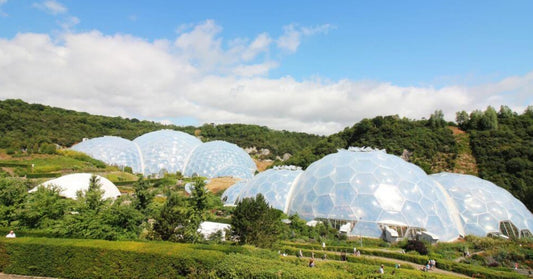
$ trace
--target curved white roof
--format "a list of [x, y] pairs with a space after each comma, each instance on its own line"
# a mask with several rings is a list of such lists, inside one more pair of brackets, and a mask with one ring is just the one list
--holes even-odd
[[[47, 181], [30, 190], [29, 192], [33, 192], [37, 190], [37, 188], [41, 186], [48, 187], [55, 185], [61, 189], [60, 195], [68, 198], [75, 199], [77, 198], [76, 193], [81, 190], [82, 191], [86, 191], [89, 187], [89, 183], [90, 179], [93, 174], [87, 173], [77, 173], [75, 174], [71, 174]], [[105, 178], [100, 176], [96, 175], [101, 185], [101, 189], [104, 190], [103, 199], [113, 198], [113, 199], [121, 195], [118, 189], [112, 182]]]
[[511, 221], [520, 231], [525, 230], [533, 231], [533, 214], [517, 199], [504, 189], [489, 181], [470, 175], [450, 173], [439, 173], [430, 176], [444, 187], [456, 203], [466, 234], [471, 234], [479, 236], [485, 236], [490, 233], [496, 233], [500, 232], [500, 222], [505, 221]]
[[415, 228], [422, 228], [438, 235], [440, 239], [446, 241], [456, 239], [460, 233], [456, 221], [450, 213], [449, 207], [452, 203], [446, 199], [446, 193], [418, 167], [399, 158], [381, 151], [361, 152], [353, 148], [351, 151], [340, 149], [338, 153], [328, 155], [310, 165], [305, 172], [301, 175], [289, 197], [288, 214], [299, 214], [304, 219], [311, 220], [315, 218], [322, 218], [354, 221], [355, 225], [351, 234], [378, 237], [382, 234], [382, 225], [386, 224], [399, 225]]
[[178, 171], [184, 173], [187, 161], [192, 152], [198, 145], [203, 143], [195, 137], [183, 132], [171, 130], [161, 130], [143, 134], [132, 141], [137, 144], [141, 152], [144, 166], [143, 175], [157, 174], [163, 169], [170, 173], [174, 173]]

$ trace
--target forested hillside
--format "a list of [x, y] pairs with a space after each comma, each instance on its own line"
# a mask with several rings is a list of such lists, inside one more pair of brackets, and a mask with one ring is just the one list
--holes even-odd
[[464, 112], [457, 113], [457, 119], [460, 127], [470, 133], [472, 150], [477, 162], [480, 177], [491, 181], [507, 189], [523, 202], [529, 209], [533, 211], [533, 107], [529, 107], [522, 115], [512, 112], [508, 107], [502, 106], [498, 112], [489, 107], [485, 112], [475, 111], [468, 115]]
[[47, 153], [48, 146], [52, 144], [69, 147], [85, 138], [92, 138], [107, 135], [118, 136], [131, 140], [145, 133], [162, 129], [173, 129], [200, 136], [204, 141], [219, 139], [234, 143], [244, 148], [249, 147], [255, 147], [259, 150], [265, 148], [271, 150], [270, 157], [281, 156], [285, 153], [293, 154], [308, 145], [316, 143], [322, 137], [308, 134], [284, 131], [275, 131], [263, 126], [236, 124], [214, 125], [206, 124], [201, 127], [165, 125], [150, 121], [143, 121], [119, 117], [110, 117], [94, 115], [37, 104], [29, 104], [21, 100], [5, 100], [0, 102], [0, 147], [15, 152], [19, 150], [27, 150], [34, 153]]
[[307, 148], [302, 152], [297, 154], [290, 159], [289, 163], [306, 167], [313, 162], [328, 154], [333, 153], [340, 148], [347, 148], [351, 146], [361, 147], [365, 146], [375, 148], [386, 149], [387, 153], [401, 155], [405, 152], [408, 159], [421, 167], [427, 172], [443, 171], [453, 169], [454, 157], [457, 153], [457, 147], [452, 132], [446, 128], [446, 123], [441, 118], [438, 122], [422, 120], [411, 120], [394, 116], [379, 116], [372, 119], [365, 119], [339, 133], [329, 136], [314, 146]]

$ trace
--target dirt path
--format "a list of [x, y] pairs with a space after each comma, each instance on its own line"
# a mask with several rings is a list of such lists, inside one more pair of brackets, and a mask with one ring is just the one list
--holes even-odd
[[[408, 265], [418, 270], [422, 270], [424, 266], [422, 265], [411, 262], [400, 260], [390, 258], [382, 257], [367, 255], [361, 255], [361, 257], [365, 257], [367, 258], [383, 260], [385, 261], [398, 263], [401, 265]], [[464, 278], [470, 278], [470, 277], [463, 274], [449, 271], [436, 268], [430, 270], [427, 274], [435, 273], [444, 275], [453, 276]], [[438, 261], [437, 264], [438, 266]]]

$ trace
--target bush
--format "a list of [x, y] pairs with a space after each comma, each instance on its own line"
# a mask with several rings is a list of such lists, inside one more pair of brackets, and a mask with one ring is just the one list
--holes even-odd
[[428, 253], [428, 251], [426, 245], [425, 246], [424, 242], [417, 240], [409, 240], [405, 246], [406, 247], [402, 247], [407, 251], [415, 251], [419, 253], [421, 255], [427, 255]]

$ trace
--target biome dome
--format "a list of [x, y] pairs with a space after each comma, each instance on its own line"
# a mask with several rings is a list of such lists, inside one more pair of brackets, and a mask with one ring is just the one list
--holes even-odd
[[225, 190], [221, 198], [224, 203], [225, 206], [235, 206], [238, 201], [241, 192], [246, 185], [248, 181], [246, 180], [240, 180]]
[[457, 238], [459, 234], [457, 226], [448, 209], [449, 202], [445, 200], [447, 196], [418, 166], [409, 163], [396, 156], [387, 154], [381, 151], [364, 151], [352, 148], [328, 155], [310, 165], [299, 179], [291, 193], [288, 210], [288, 214], [297, 214], [307, 220], [319, 218], [339, 221], [341, 223], [348, 223], [355, 224], [350, 234], [377, 237], [381, 236], [385, 226], [395, 228], [399, 233], [401, 237], [421, 231], [427, 231], [438, 236], [440, 240], [447, 241]]
[[140, 150], [136, 144], [129, 140], [114, 136], [104, 136], [101, 137], [85, 140], [71, 147], [74, 151], [82, 152], [94, 158], [102, 161], [110, 165], [114, 165], [119, 167], [123, 167], [127, 166], [131, 167], [134, 172], [138, 173], [142, 172], [143, 167]]
[[190, 176], [204, 176], [209, 178], [227, 176], [231, 176], [246, 179], [252, 178], [254, 173], [256, 170], [256, 165], [248, 154], [242, 149], [236, 145], [223, 141], [211, 141], [198, 146], [193, 152], [185, 168], [185, 175]]
[[219, 141], [204, 143], [189, 134], [171, 130], [161, 130], [142, 135], [132, 141], [114, 136], [107, 136], [85, 140], [71, 147], [74, 150], [85, 153], [92, 157], [103, 161], [108, 164], [123, 167], [127, 166], [131, 167], [134, 173], [141, 173], [145, 175], [158, 175], [164, 172], [174, 173], [178, 171], [187, 175], [201, 175], [209, 178], [227, 176], [244, 179], [248, 179], [252, 177], [256, 169], [255, 163], [245, 151], [237, 146], [223, 141]]
[[[76, 195], [78, 191], [87, 191], [89, 187], [90, 179], [93, 175], [89, 173], [77, 173], [75, 174], [71, 174], [47, 181], [30, 190], [29, 192], [37, 191], [38, 187], [48, 187], [55, 186], [60, 188], [61, 190], [59, 194], [64, 197], [73, 199], [77, 199], [77, 195]], [[112, 182], [105, 178], [101, 176], [96, 175], [99, 182], [103, 191], [103, 199], [116, 198], [121, 195], [118, 189]]]
[[444, 187], [448, 192], [455, 202], [459, 211], [460, 219], [466, 234], [471, 234], [481, 236], [485, 236], [492, 233], [497, 234], [501, 233], [507, 236], [516, 238], [526, 236], [530, 236], [533, 231], [533, 216], [529, 210], [517, 199], [504, 189], [490, 182], [471, 175], [447, 173], [429, 175]]
[[326, 156], [310, 165], [305, 171], [285, 177], [279, 170], [265, 171], [247, 182], [241, 182], [229, 188], [224, 194], [226, 204], [235, 204], [240, 198], [256, 196], [260, 192], [273, 207], [282, 209], [281, 204], [286, 200], [284, 213], [291, 215], [296, 214], [305, 219], [327, 221], [338, 228], [348, 228], [348, 235], [360, 235], [370, 237], [380, 237], [385, 232], [395, 230], [400, 238], [405, 237], [411, 238], [420, 233], [436, 237], [442, 241], [452, 241], [461, 235], [470, 234], [481, 236], [496, 234], [512, 237], [532, 236], [533, 228], [533, 214], [518, 200], [505, 190], [490, 182], [470, 175], [443, 173], [428, 176], [422, 169], [393, 155], [386, 154], [384, 150], [376, 150], [369, 148], [351, 148]]
[[273, 207], [280, 210], [285, 211], [287, 204], [289, 192], [295, 180], [304, 172], [298, 168], [292, 168], [276, 167], [258, 174], [245, 185], [237, 199], [242, 199], [248, 197], [254, 197], [260, 193], [264, 196], [266, 201]]
[[141, 152], [144, 165], [143, 173], [146, 175], [158, 173], [162, 170], [172, 173], [179, 172], [184, 173], [187, 161], [192, 152], [198, 145], [203, 144], [200, 140], [188, 134], [182, 132], [171, 130], [161, 130], [143, 134], [132, 141], [137, 144]]

